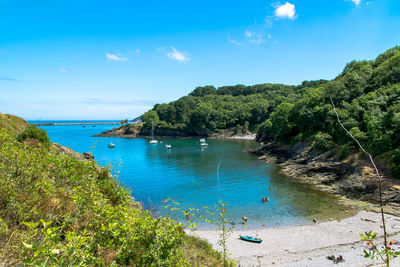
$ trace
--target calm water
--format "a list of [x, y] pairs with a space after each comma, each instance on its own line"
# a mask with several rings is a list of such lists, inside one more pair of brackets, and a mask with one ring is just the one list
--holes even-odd
[[[135, 199], [143, 203], [144, 207], [152, 210], [156, 214], [166, 214], [162, 200], [171, 198], [180, 203], [181, 211], [169, 213], [173, 218], [180, 221], [184, 220], [183, 210], [207, 206], [213, 209], [218, 201], [218, 189], [216, 175], [217, 164], [222, 160], [220, 171], [220, 187], [223, 201], [227, 203], [228, 213], [236, 227], [245, 227], [279, 226], [307, 223], [313, 218], [328, 218], [338, 211], [342, 212], [348, 209], [338, 204], [335, 198], [327, 194], [312, 190], [307, 186], [294, 183], [287, 177], [277, 174], [278, 166], [266, 164], [246, 152], [247, 149], [260, 146], [256, 142], [241, 140], [207, 140], [209, 147], [201, 150], [197, 139], [158, 139], [164, 143], [150, 145], [146, 139], [105, 138], [91, 136], [105, 130], [112, 129], [113, 125], [98, 125], [94, 127], [90, 125], [85, 127], [79, 126], [46, 126], [40, 127], [47, 131], [52, 141], [71, 148], [78, 152], [90, 152], [94, 154], [96, 160], [102, 165], [112, 164], [115, 171], [119, 171], [119, 179], [126, 186], [130, 188]], [[248, 217], [248, 222], [246, 226], [240, 224], [242, 215]], [[267, 203], [262, 203], [261, 198], [267, 195], [271, 200]], [[115, 149], [107, 148], [110, 141], [116, 145]], [[197, 220], [200, 227], [212, 227]], [[164, 144], [171, 144], [173, 149], [166, 149]]]

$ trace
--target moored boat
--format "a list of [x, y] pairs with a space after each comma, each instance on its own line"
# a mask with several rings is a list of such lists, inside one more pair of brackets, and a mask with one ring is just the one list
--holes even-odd
[[159, 142], [155, 139], [154, 138], [154, 123], [152, 120], [152, 127], [151, 134], [152, 138], [149, 143], [152, 144], [156, 144]]

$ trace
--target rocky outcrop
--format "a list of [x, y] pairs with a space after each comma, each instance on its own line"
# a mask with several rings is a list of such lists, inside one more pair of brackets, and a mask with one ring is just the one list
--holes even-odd
[[[353, 155], [342, 161], [336, 160], [330, 152], [320, 153], [311, 150], [310, 145], [304, 144], [293, 146], [284, 145], [274, 142], [266, 144], [262, 149], [249, 151], [259, 157], [259, 159], [272, 163], [278, 164], [281, 168], [281, 172], [286, 175], [291, 177], [298, 182], [312, 185], [318, 189], [349, 198], [358, 200], [367, 201], [376, 204], [379, 202], [379, 183], [374, 171], [370, 163], [360, 155]], [[383, 172], [382, 199], [387, 203], [396, 211], [393, 213], [400, 213], [400, 180], [395, 180]]]
[[[157, 127], [154, 131], [154, 136], [163, 137], [161, 136], [168, 137], [186, 137], [191, 136], [185, 132], [181, 130], [176, 129], [158, 128]], [[147, 136], [151, 136], [151, 129], [148, 129], [142, 128], [138, 134], [138, 136], [143, 136], [143, 137]]]

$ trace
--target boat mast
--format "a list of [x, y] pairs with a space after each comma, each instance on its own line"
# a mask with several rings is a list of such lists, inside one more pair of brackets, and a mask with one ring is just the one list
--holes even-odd
[[152, 126], [151, 135], [153, 141], [154, 139], [154, 122], [152, 119]]

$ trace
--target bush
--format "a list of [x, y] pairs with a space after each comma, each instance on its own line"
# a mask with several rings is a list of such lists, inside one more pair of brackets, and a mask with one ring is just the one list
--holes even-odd
[[320, 132], [319, 133], [315, 135], [314, 140], [312, 143], [312, 148], [316, 150], [322, 151], [324, 152], [332, 149], [334, 144], [333, 143], [332, 138], [329, 134]]
[[350, 153], [350, 145], [348, 144], [346, 144], [341, 146], [338, 152], [338, 158], [341, 160], [345, 159]]
[[47, 147], [50, 143], [49, 138], [46, 132], [46, 131], [43, 130], [38, 128], [38, 127], [32, 125], [28, 125], [26, 129], [21, 133], [17, 136], [17, 140], [21, 142], [27, 139], [35, 139], [37, 140], [45, 146]]
[[394, 177], [400, 178], [400, 150], [399, 148], [395, 150], [391, 158], [390, 168], [391, 172]]

